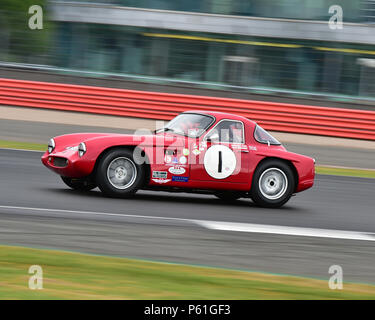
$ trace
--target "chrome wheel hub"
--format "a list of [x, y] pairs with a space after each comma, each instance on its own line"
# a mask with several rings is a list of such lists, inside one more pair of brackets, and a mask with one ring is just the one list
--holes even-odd
[[125, 179], [127, 175], [127, 171], [125, 167], [120, 166], [115, 169], [115, 175], [116, 179], [121, 180]]
[[285, 174], [281, 169], [277, 168], [269, 168], [263, 172], [259, 180], [259, 189], [264, 197], [270, 200], [276, 200], [282, 197], [285, 193], [287, 189], [288, 185], [288, 180]]
[[130, 187], [135, 181], [137, 176], [137, 170], [135, 165], [133, 161], [127, 158], [123, 157], [113, 159], [108, 167], [107, 172], [107, 177], [109, 181], [115, 188], [120, 189], [126, 189]]

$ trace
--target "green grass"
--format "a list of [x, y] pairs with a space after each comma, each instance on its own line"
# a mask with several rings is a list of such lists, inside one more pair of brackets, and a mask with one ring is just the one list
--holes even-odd
[[[344, 283], [344, 290], [329, 290], [328, 281], [306, 278], [202, 267], [154, 262], [122, 258], [107, 257], [51, 250], [45, 250], [6, 246], [0, 246], [0, 299], [156, 299], [375, 299], [375, 285]], [[43, 269], [43, 290], [29, 290], [28, 285], [29, 277], [28, 270], [31, 265], [40, 265]]]
[[[356, 177], [375, 178], [375, 170], [371, 170], [355, 169], [334, 167], [316, 166], [316, 173], [319, 174], [328, 175], [349, 176]], [[0, 140], [0, 148], [22, 149], [27, 150], [45, 151], [48, 147], [46, 145], [42, 144], [23, 142]]]
[[4, 140], [0, 140], [0, 148], [15, 149], [31, 150], [44, 151], [47, 149], [47, 145], [45, 144], [32, 143], [26, 142], [8, 141]]
[[332, 167], [317, 166], [316, 169], [316, 173], [319, 174], [328, 175], [345, 176], [358, 177], [371, 178], [375, 178], [375, 170], [357, 169], [346, 168]]

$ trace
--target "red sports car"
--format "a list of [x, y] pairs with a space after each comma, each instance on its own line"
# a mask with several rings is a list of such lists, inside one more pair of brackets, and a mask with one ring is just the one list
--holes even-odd
[[241, 116], [217, 112], [193, 111], [179, 114], [161, 129], [149, 133], [121, 134], [89, 133], [70, 134], [56, 137], [50, 140], [47, 151], [42, 157], [42, 164], [61, 176], [62, 180], [71, 188], [79, 190], [90, 190], [97, 187], [106, 195], [112, 197], [131, 197], [138, 189], [146, 189], [175, 192], [211, 193], [223, 200], [232, 201], [242, 197], [249, 197], [258, 205], [268, 207], [279, 207], [286, 203], [294, 193], [313, 187], [315, 171], [315, 160], [309, 157], [289, 152], [270, 134], [254, 122]]

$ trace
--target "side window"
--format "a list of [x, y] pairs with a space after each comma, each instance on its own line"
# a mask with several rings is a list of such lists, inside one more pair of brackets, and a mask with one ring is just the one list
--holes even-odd
[[255, 140], [261, 143], [267, 144], [268, 143], [272, 145], [281, 145], [281, 143], [265, 130], [261, 127], [258, 125], [257, 125], [254, 132], [254, 136]]
[[244, 143], [244, 132], [243, 123], [238, 121], [227, 120], [223, 120], [217, 124], [214, 128], [204, 139], [211, 139], [212, 141], [232, 143]]

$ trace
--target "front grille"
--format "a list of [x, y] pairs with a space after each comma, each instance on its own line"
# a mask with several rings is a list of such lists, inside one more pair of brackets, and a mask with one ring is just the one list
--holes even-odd
[[53, 165], [57, 167], [66, 167], [68, 164], [68, 160], [66, 158], [58, 157], [54, 157], [53, 161]]

